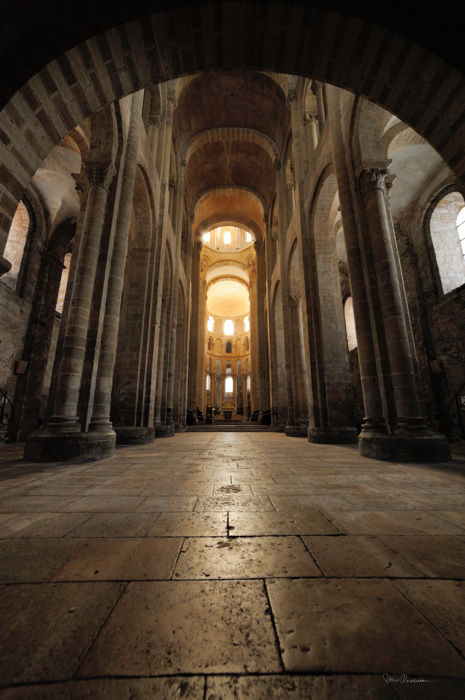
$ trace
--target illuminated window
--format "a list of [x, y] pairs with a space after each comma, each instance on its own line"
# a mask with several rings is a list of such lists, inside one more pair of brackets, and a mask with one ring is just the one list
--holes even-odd
[[248, 232], [246, 232], [246, 242], [248, 243], [252, 242], [252, 235]]
[[206, 379], [206, 391], [210, 391], [211, 381], [211, 379], [210, 374], [207, 374]]
[[213, 332], [214, 325], [214, 321], [213, 317], [210, 316], [207, 323], [207, 328], [209, 332]]
[[459, 213], [456, 224], [458, 234], [461, 246], [462, 252], [465, 258], [465, 206]]
[[225, 231], [224, 234], [224, 238], [223, 238], [225, 246], [226, 245], [230, 245], [231, 243], [231, 232], [229, 231]]
[[436, 261], [443, 293], [446, 294], [465, 283], [465, 263], [464, 259], [465, 251], [465, 204], [463, 196], [458, 192], [451, 192], [438, 202], [431, 216], [430, 223], [430, 234], [434, 249]]
[[224, 324], [224, 335], [233, 335], [234, 333], [234, 325], [232, 320], [226, 320]]
[[4, 251], [4, 256], [11, 264], [11, 269], [2, 277], [2, 281], [7, 284], [10, 288], [15, 289], [17, 283], [24, 251], [30, 223], [29, 215], [26, 207], [21, 200], [17, 208], [11, 224], [6, 245]]
[[246, 386], [248, 391], [250, 391], [251, 387], [251, 382], [250, 375], [247, 376], [247, 381]]
[[225, 380], [225, 395], [231, 395], [233, 394], [234, 386], [234, 381], [232, 376], [228, 376]]
[[247, 315], [244, 319], [244, 330], [246, 333], [249, 332], [250, 328], [250, 325], [248, 316]]
[[61, 314], [63, 310], [64, 303], [69, 275], [70, 264], [71, 260], [71, 253], [65, 254], [64, 263], [64, 267], [62, 271], [58, 297], [57, 302], [56, 308], [56, 312]]
[[208, 232], [203, 235], [203, 241], [207, 243], [210, 243], [210, 232]]
[[353, 304], [352, 297], [348, 297], [344, 305], [344, 316], [345, 320], [347, 337], [348, 347], [349, 351], [357, 347], [357, 340], [355, 326], [355, 322], [353, 308]]

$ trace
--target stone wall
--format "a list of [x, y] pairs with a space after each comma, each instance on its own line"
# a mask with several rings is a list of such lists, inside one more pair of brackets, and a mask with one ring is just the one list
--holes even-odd
[[13, 396], [17, 378], [14, 372], [16, 362], [21, 359], [31, 307], [31, 303], [20, 297], [8, 286], [0, 280], [0, 388], [8, 391], [9, 395]]

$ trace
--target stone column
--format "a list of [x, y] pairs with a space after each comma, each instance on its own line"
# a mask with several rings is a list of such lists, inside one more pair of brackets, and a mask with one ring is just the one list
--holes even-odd
[[318, 121], [320, 133], [324, 126], [326, 119], [326, 113], [323, 96], [323, 84], [313, 82], [312, 87], [312, 91], [316, 97], [318, 113]]
[[402, 304], [404, 312], [404, 317], [406, 322], [408, 339], [415, 377], [416, 392], [420, 407], [421, 415], [427, 416], [426, 404], [425, 404], [422, 391], [420, 375], [416, 353], [414, 337], [410, 317], [401, 264], [390, 203], [390, 192], [396, 176], [388, 173], [385, 180], [385, 203], [391, 235], [391, 239], [394, 250], [394, 257], [396, 265], [396, 272], [400, 287]]
[[309, 113], [306, 117], [306, 132], [307, 136], [306, 141], [308, 145], [310, 155], [310, 159], [311, 158], [318, 144], [319, 135], [318, 128], [318, 116], [314, 114]]
[[287, 409], [287, 418], [285, 430], [286, 435], [291, 436], [295, 435], [295, 427], [294, 404], [292, 384], [291, 363], [291, 346], [290, 342], [292, 329], [291, 326], [289, 308], [289, 282], [286, 268], [287, 246], [286, 244], [288, 215], [286, 207], [286, 197], [283, 179], [284, 175], [279, 160], [275, 160], [274, 167], [276, 175], [277, 197], [279, 217], [279, 237], [278, 235], [281, 291], [283, 312], [284, 336], [284, 341], [286, 361], [286, 373], [287, 395], [288, 406]]
[[362, 390], [364, 402], [365, 415], [360, 438], [365, 434], [371, 438], [378, 436], [380, 440], [387, 433], [387, 429], [378, 379], [377, 364], [372, 332], [370, 309], [364, 271], [366, 265], [362, 253], [354, 204], [354, 200], [342, 129], [342, 123], [339, 102], [339, 90], [328, 85], [329, 115], [333, 148], [333, 155], [336, 173], [347, 256], [351, 293], [352, 297], [357, 338]]
[[164, 420], [163, 409], [166, 405], [166, 392], [167, 386], [165, 374], [168, 360], [166, 353], [170, 338], [170, 333], [167, 326], [171, 318], [168, 307], [169, 297], [171, 293], [174, 275], [172, 270], [171, 289], [167, 288], [165, 276], [166, 272], [166, 219], [169, 210], [170, 176], [170, 168], [172, 141], [173, 118], [176, 101], [175, 91], [169, 83], [166, 87], [164, 126], [158, 129], [158, 143], [156, 153], [156, 165], [160, 178], [160, 187], [155, 264], [157, 265], [154, 283], [154, 293], [156, 300], [156, 337], [155, 350], [156, 362], [153, 369], [156, 379], [155, 384], [153, 421], [155, 429], [155, 437], [163, 436], [163, 426]]
[[154, 421], [155, 433], [155, 437], [164, 437], [162, 409], [164, 387], [164, 374], [168, 359], [166, 356], [166, 347], [168, 331], [168, 301], [163, 299], [160, 321], [160, 330], [159, 339], [158, 358], [156, 370], [157, 376], [156, 381], [155, 404]]
[[251, 387], [251, 411], [260, 410], [258, 389], [259, 383], [259, 347], [258, 336], [259, 332], [258, 325], [258, 311], [256, 261], [249, 258], [249, 265], [250, 302], [250, 365]]
[[280, 398], [278, 388], [277, 345], [275, 313], [272, 296], [271, 283], [273, 273], [271, 249], [273, 245], [272, 230], [272, 225], [265, 216], [264, 220], [265, 232], [266, 285], [268, 317], [268, 322], [266, 330], [269, 350], [269, 365], [267, 368], [269, 387], [269, 406], [271, 409], [271, 425], [270, 430], [280, 431], [284, 429], [284, 424], [280, 424], [278, 416], [282, 415], [282, 411], [284, 407], [280, 405]]
[[78, 419], [78, 404], [94, 285], [109, 189], [115, 174], [114, 164], [106, 165], [87, 165], [85, 170], [88, 181], [87, 203], [76, 266], [67, 326], [64, 340], [53, 414], [43, 434], [32, 433], [26, 444], [25, 458], [35, 461], [83, 461], [100, 458], [107, 455], [108, 445], [104, 438], [86, 433], [81, 434], [81, 426]]
[[194, 411], [198, 403], [198, 384], [199, 362], [199, 334], [200, 312], [200, 262], [202, 246], [202, 241], [196, 241], [193, 252], [192, 275], [192, 283], [191, 322], [189, 347], [190, 351], [188, 401], [188, 409]]
[[408, 417], [418, 417], [420, 413], [417, 399], [412, 362], [400, 286], [385, 203], [385, 178], [388, 170], [374, 168], [363, 170], [359, 179], [361, 192], [364, 204], [378, 288], [393, 386], [398, 421]]
[[154, 117], [150, 118], [149, 123], [148, 132], [148, 136], [153, 159], [156, 164], [157, 161], [157, 155], [159, 140], [159, 136], [160, 128], [162, 124], [161, 115], [157, 115]]
[[307, 437], [308, 429], [308, 407], [307, 384], [304, 380], [306, 369], [302, 345], [303, 343], [301, 301], [300, 297], [291, 294], [289, 298], [289, 304], [291, 316], [291, 320], [294, 333], [292, 339], [293, 385], [294, 407], [296, 426], [299, 426], [300, 430], [299, 435], [303, 437]]
[[198, 404], [201, 411], [204, 411], [205, 407], [205, 378], [206, 336], [206, 327], [207, 323], [206, 314], [206, 280], [201, 278], [199, 288], [199, 364], [198, 387]]
[[362, 171], [359, 178], [360, 189], [363, 201], [373, 262], [384, 333], [382, 339], [386, 343], [389, 377], [392, 384], [396, 415], [394, 424], [390, 426], [392, 435], [390, 442], [394, 458], [404, 459], [429, 460], [448, 459], [450, 455], [446, 437], [431, 431], [422, 410], [418, 396], [406, 316], [406, 307], [403, 301], [403, 287], [399, 279], [400, 263], [396, 260], [397, 250], [393, 244], [388, 213], [386, 208], [385, 181], [387, 170], [379, 168], [369, 168]]
[[[164, 429], [165, 436], [170, 437], [174, 435], [175, 431], [175, 426], [173, 418], [176, 361], [177, 352], [176, 354], [178, 314], [179, 278], [182, 235], [182, 225], [185, 173], [185, 168], [186, 164], [184, 160], [180, 165], [180, 179], [176, 196], [176, 208], [174, 212], [174, 219], [173, 226], [176, 242], [175, 257], [172, 290], [172, 301], [170, 339], [170, 354], [168, 364], [168, 374], [167, 401], [166, 410], [167, 414]], [[178, 382], [182, 378], [178, 376]]]
[[[121, 191], [115, 231], [110, 273], [108, 283], [103, 330], [101, 339], [99, 363], [95, 389], [93, 413], [89, 427], [89, 431], [112, 434], [117, 439], [110, 420], [111, 393], [116, 351], [121, 303], [133, 198], [143, 102], [143, 90], [133, 95], [130, 120], [121, 181]], [[147, 428], [143, 427], [141, 438], [144, 443], [153, 439], [153, 431], [147, 436]]]
[[302, 154], [304, 143], [300, 103], [296, 94], [291, 92], [288, 103], [291, 111], [292, 143], [297, 189], [296, 205], [298, 209], [298, 220], [297, 229], [302, 259], [303, 281], [302, 290], [305, 342], [309, 346], [306, 359], [309, 372], [307, 383], [309, 399], [309, 414], [308, 441], [324, 444], [357, 442], [357, 431], [354, 424], [351, 400], [349, 367], [345, 337], [341, 339], [343, 328], [342, 303], [334, 285], [337, 275], [335, 255], [328, 240], [329, 231], [324, 234], [315, 230], [315, 223], [311, 224], [304, 208], [305, 196], [304, 187], [305, 181]]
[[270, 408], [268, 385], [268, 369], [266, 361], [266, 341], [265, 311], [264, 307], [266, 288], [266, 273], [264, 249], [264, 243], [255, 241], [254, 246], [256, 254], [256, 313], [257, 325], [256, 329], [257, 347], [257, 365], [256, 370], [258, 381], [259, 413], [259, 422], [264, 411]]

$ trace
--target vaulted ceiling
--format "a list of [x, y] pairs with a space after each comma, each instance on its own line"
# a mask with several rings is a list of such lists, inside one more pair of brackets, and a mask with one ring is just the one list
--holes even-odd
[[284, 92], [278, 81], [266, 74], [255, 72], [218, 72], [204, 73], [186, 81], [179, 95], [174, 117], [174, 135], [181, 158], [186, 164], [186, 188], [187, 206], [194, 217], [194, 232], [201, 232], [221, 223], [237, 223], [253, 231], [259, 237], [262, 231], [264, 215], [274, 195], [275, 177], [273, 165], [283, 147], [288, 133], [290, 116]]

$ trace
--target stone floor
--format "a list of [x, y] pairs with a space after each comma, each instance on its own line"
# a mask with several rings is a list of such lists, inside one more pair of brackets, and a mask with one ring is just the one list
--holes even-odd
[[394, 464], [360, 458], [355, 447], [310, 445], [307, 441], [270, 433], [181, 434], [146, 446], [119, 449], [113, 458], [84, 465], [37, 465], [20, 461], [20, 446], [0, 446], [0, 695], [2, 699], [91, 698], [110, 700], [173, 698], [216, 700], [220, 698], [291, 699], [465, 698], [465, 459], [435, 466]]

